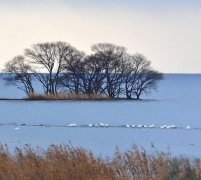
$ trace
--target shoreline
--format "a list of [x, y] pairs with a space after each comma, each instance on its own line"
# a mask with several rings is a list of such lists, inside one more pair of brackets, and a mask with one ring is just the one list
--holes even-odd
[[139, 100], [133, 99], [122, 98], [106, 99], [108, 98], [98, 99], [100, 98], [95, 99], [93, 98], [89, 99], [79, 98], [81, 99], [77, 98], [61, 99], [53, 99], [55, 98], [49, 99], [42, 99], [44, 98], [39, 99], [35, 99], [21, 98], [0, 98], [0, 101], [137, 101], [135, 102], [140, 101], [147, 101], [143, 99], [137, 99]]

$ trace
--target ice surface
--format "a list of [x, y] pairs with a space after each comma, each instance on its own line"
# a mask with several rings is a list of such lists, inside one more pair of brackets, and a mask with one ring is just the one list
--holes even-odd
[[[160, 150], [167, 151], [169, 147], [172, 153], [177, 155], [181, 154], [189, 156], [197, 156], [201, 157], [201, 140], [200, 142], [201, 133], [201, 75], [169, 74], [159, 83], [158, 92], [154, 92], [148, 96], [144, 96], [145, 101], [0, 101], [0, 143], [7, 144], [11, 147], [20, 146], [27, 143], [33, 146], [39, 145], [45, 147], [52, 143], [56, 144], [72, 142], [73, 145], [80, 146], [93, 150], [96, 154], [109, 155], [113, 154], [116, 144], [122, 150], [128, 149], [133, 143], [149, 149], [152, 142]], [[0, 80], [0, 97], [20, 98], [24, 96], [24, 93], [14, 87], [9, 87], [5, 86], [1, 75]], [[116, 126], [129, 125], [129, 128], [115, 128], [105, 127], [97, 128], [89, 127], [89, 124]], [[146, 125], [153, 128], [132, 128], [132, 125]], [[178, 127], [180, 128], [164, 129], [156, 128], [165, 125]], [[86, 125], [86, 127], [76, 127], [81, 125]], [[14, 129], [22, 124], [18, 130]], [[32, 126], [34, 125], [42, 125], [40, 126]]]

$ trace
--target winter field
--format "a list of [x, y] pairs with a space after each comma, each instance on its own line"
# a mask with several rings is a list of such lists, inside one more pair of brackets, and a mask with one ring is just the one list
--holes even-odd
[[[150, 144], [153, 143], [158, 150], [169, 151], [175, 155], [181, 155], [193, 157], [201, 157], [201, 140], [200, 142], [201, 133], [201, 75], [177, 74], [166, 74], [164, 80], [159, 83], [158, 91], [142, 98], [146, 99], [142, 101], [129, 101], [125, 100], [115, 101], [22, 101], [8, 101], [0, 100], [0, 140], [1, 144], [7, 144], [11, 149], [16, 146], [21, 147], [25, 144], [29, 144], [34, 147], [38, 145], [46, 148], [49, 144], [62, 144], [71, 143], [75, 146], [81, 146], [92, 151], [98, 155], [111, 156], [118, 144], [120, 150], [124, 151], [129, 148], [134, 144], [145, 147], [147, 150], [151, 149]], [[24, 93], [14, 87], [6, 86], [1, 74], [0, 81], [0, 98], [20, 98], [24, 97]]]

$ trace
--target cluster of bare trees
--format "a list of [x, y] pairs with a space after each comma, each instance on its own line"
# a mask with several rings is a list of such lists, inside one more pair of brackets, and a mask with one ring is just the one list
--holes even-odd
[[123, 47], [108, 43], [99, 43], [92, 46], [92, 55], [87, 55], [73, 47], [69, 44], [65, 42], [49, 42], [47, 43], [41, 43], [35, 44], [29, 49], [25, 49], [24, 55], [15, 57], [5, 65], [5, 72], [9, 73], [9, 76], [5, 78], [7, 84], [14, 85], [25, 92], [28, 95], [34, 92], [34, 85], [33, 81], [37, 81], [42, 85], [43, 89], [46, 94], [56, 94], [60, 92], [68, 92], [80, 94], [94, 94], [103, 96], [107, 96], [111, 98], [126, 97], [130, 99], [139, 99], [143, 93], [147, 93], [156, 88], [158, 81], [162, 79], [162, 74], [156, 71], [151, 68], [151, 62], [147, 58], [140, 54], [131, 55], [127, 53], [126, 49]]

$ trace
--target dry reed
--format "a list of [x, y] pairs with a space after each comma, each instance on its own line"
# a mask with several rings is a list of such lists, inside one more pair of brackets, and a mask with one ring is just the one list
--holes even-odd
[[65, 93], [49, 94], [40, 94], [32, 93], [30, 94], [26, 97], [23, 99], [34, 100], [105, 100], [110, 98], [108, 97], [96, 94], [83, 94], [69, 93]]
[[0, 145], [0, 179], [7, 180], [48, 180], [87, 180], [134, 180], [132, 179], [141, 180], [170, 180], [197, 179], [201, 179], [201, 164], [200, 159], [189, 159], [181, 157], [173, 157], [169, 154], [165, 154], [156, 150], [152, 153], [148, 153], [143, 149], [138, 149], [135, 145], [129, 150], [124, 153], [122, 153], [117, 149], [113, 158], [109, 159], [95, 156], [93, 153], [82, 148], [77, 148], [67, 145], [52, 145], [45, 150], [40, 148], [33, 149], [26, 144], [23, 149], [15, 148], [15, 153], [10, 153], [7, 146]]

